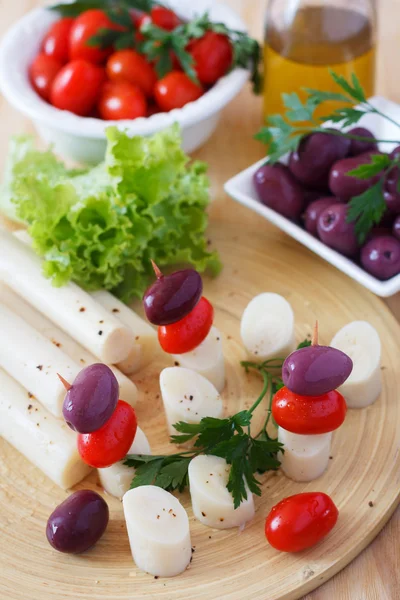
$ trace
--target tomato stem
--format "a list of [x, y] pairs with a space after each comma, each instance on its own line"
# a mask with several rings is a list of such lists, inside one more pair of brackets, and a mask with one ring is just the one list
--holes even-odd
[[69, 391], [72, 387], [72, 385], [68, 382], [58, 373], [57, 374], [57, 375], [64, 387], [66, 391]]
[[161, 271], [154, 261], [151, 259], [150, 258], [152, 266], [154, 270], [155, 274], [158, 280], [159, 279], [163, 277], [163, 275]]
[[313, 332], [312, 339], [312, 346], [314, 346], [318, 345], [318, 320], [316, 320]]

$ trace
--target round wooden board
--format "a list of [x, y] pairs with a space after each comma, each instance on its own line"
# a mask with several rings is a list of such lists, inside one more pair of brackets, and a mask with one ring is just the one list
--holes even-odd
[[[4, 441], [0, 441], [0, 562], [1, 566], [0, 597], [4, 600], [101, 600], [159, 598], [165, 600], [241, 600], [246, 599], [295, 600], [321, 584], [351, 561], [376, 535], [394, 511], [400, 496], [400, 462], [399, 449], [400, 409], [396, 390], [400, 375], [398, 356], [399, 325], [381, 301], [300, 247], [294, 252], [281, 235], [258, 236], [243, 228], [214, 222], [209, 233], [221, 254], [225, 267], [219, 278], [205, 282], [206, 294], [216, 308], [215, 324], [222, 331], [227, 365], [227, 384], [223, 394], [227, 412], [232, 413], [249, 406], [260, 390], [260, 381], [256, 375], [246, 376], [238, 362], [245, 357], [239, 335], [240, 316], [249, 299], [264, 290], [283, 294], [291, 303], [296, 316], [296, 334], [298, 342], [311, 332], [315, 318], [319, 319], [321, 343], [328, 343], [337, 330], [350, 320], [365, 319], [377, 328], [383, 342], [383, 393], [375, 405], [363, 410], [350, 410], [342, 427], [334, 436], [331, 461], [328, 470], [320, 479], [308, 484], [293, 483], [279, 472], [262, 476], [263, 496], [256, 499], [256, 518], [241, 532], [234, 530], [220, 531], [207, 528], [194, 520], [187, 493], [180, 497], [189, 513], [194, 554], [190, 568], [183, 575], [170, 579], [153, 577], [137, 570], [132, 560], [120, 501], [108, 496], [111, 516], [107, 532], [95, 548], [81, 556], [61, 555], [52, 550], [45, 538], [45, 523], [53, 508], [67, 496]], [[267, 544], [263, 531], [264, 519], [272, 505], [289, 494], [319, 489], [331, 495], [341, 512], [338, 524], [328, 538], [311, 550], [294, 555], [277, 552]], [[134, 378], [142, 394], [137, 410], [140, 425], [148, 436], [154, 452], [171, 452], [164, 420], [158, 386], [158, 371], [169, 362], [162, 359]], [[94, 472], [79, 488], [100, 489]]]

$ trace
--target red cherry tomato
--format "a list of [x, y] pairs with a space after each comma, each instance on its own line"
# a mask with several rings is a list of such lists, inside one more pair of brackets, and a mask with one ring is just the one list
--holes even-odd
[[162, 110], [169, 111], [176, 108], [180, 108], [190, 102], [197, 100], [203, 93], [203, 89], [190, 80], [188, 76], [184, 73], [179, 71], [172, 71], [156, 83], [154, 90], [155, 99]]
[[37, 55], [29, 69], [29, 77], [32, 85], [36, 92], [44, 99], [48, 101], [50, 97], [51, 89], [54, 80], [59, 72], [62, 68], [62, 63], [51, 57], [41, 53]]
[[154, 24], [162, 29], [169, 31], [174, 30], [177, 26], [181, 24], [181, 21], [177, 15], [171, 10], [161, 6], [154, 6], [150, 12], [150, 16], [151, 20]]
[[134, 409], [125, 401], [119, 400], [113, 414], [103, 427], [94, 432], [85, 434], [78, 434], [78, 451], [83, 461], [94, 468], [102, 468], [107, 467], [123, 459], [127, 453], [134, 440], [137, 429], [137, 421]]
[[111, 120], [134, 119], [140, 117], [145, 117], [147, 112], [147, 105], [145, 97], [142, 91], [136, 86], [127, 82], [106, 82], [101, 90], [98, 105], [98, 110], [101, 116], [105, 120]]
[[91, 9], [82, 13], [76, 19], [71, 29], [70, 36], [70, 56], [71, 60], [82, 59], [98, 64], [106, 60], [110, 53], [111, 49], [101, 49], [97, 47], [90, 47], [87, 43], [90, 38], [99, 33], [99, 30], [104, 28], [124, 31], [123, 27], [111, 21], [108, 17], [105, 12], [99, 9]]
[[89, 114], [94, 107], [102, 84], [105, 76], [104, 69], [84, 60], [76, 60], [68, 63], [61, 70], [53, 81], [50, 97], [51, 103], [57, 108], [70, 111], [78, 115], [85, 116]]
[[283, 387], [275, 394], [272, 405], [272, 414], [277, 424], [288, 431], [299, 434], [309, 435], [310, 434], [321, 434], [330, 432], [340, 427], [344, 420], [347, 410], [347, 406], [343, 397], [339, 392], [335, 390], [319, 396], [302, 396], [290, 391], [287, 387]]
[[338, 517], [338, 510], [331, 498], [322, 492], [310, 492], [297, 494], [284, 499], [272, 508], [266, 519], [265, 528], [265, 534], [268, 541], [275, 549], [286, 552], [297, 552], [312, 547], [328, 534], [336, 524]]
[[194, 66], [199, 80], [202, 84], [209, 85], [213, 84], [219, 79], [226, 74], [232, 64], [233, 56], [233, 50], [231, 42], [227, 36], [208, 30], [202, 38], [192, 41], [189, 45], [188, 49], [194, 60]]
[[116, 52], [110, 56], [107, 62], [106, 69], [107, 75], [110, 80], [118, 82], [125, 81], [135, 85], [139, 87], [147, 97], [152, 97], [154, 86], [157, 80], [156, 74], [151, 64], [147, 61], [145, 57], [134, 50], [127, 49]]
[[213, 321], [214, 311], [212, 306], [206, 298], [202, 297], [196, 306], [187, 316], [173, 324], [158, 327], [158, 337], [160, 345], [165, 352], [173, 354], [180, 354], [188, 352], [196, 348], [207, 336], [211, 328]]
[[48, 56], [50, 56], [64, 64], [69, 61], [69, 46], [70, 32], [75, 19], [67, 17], [59, 20], [52, 25], [45, 37], [42, 44], [42, 52]]

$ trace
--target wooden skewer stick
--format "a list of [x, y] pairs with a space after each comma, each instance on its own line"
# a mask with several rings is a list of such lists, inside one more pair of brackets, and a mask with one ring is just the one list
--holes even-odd
[[156, 264], [152, 259], [150, 259], [157, 279], [159, 279], [164, 276]]
[[312, 337], [312, 346], [314, 346], [318, 345], [318, 319], [315, 323], [315, 324]]
[[57, 374], [57, 375], [63, 385], [67, 392], [68, 391], [71, 389], [72, 385], [68, 382], [58, 373]]

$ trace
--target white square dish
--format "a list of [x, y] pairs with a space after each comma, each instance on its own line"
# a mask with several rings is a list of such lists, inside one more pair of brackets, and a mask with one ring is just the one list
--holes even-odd
[[[365, 287], [379, 296], [384, 297], [389, 297], [400, 291], [400, 274], [385, 281], [379, 280], [365, 271], [353, 261], [327, 246], [300, 226], [261, 203], [258, 198], [253, 182], [253, 174], [266, 162], [266, 157], [259, 161], [230, 179], [225, 184], [224, 189], [233, 199], [254, 211], [265, 218], [286, 233]], [[378, 139], [400, 139], [400, 129], [379, 115], [367, 115], [360, 121], [361, 125], [370, 129]], [[400, 105], [379, 96], [375, 96], [368, 101], [385, 114], [400, 122]], [[386, 152], [391, 151], [396, 144], [390, 143], [379, 144], [379, 149]]]

